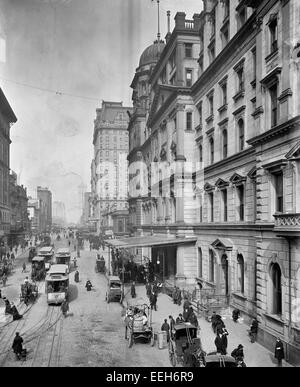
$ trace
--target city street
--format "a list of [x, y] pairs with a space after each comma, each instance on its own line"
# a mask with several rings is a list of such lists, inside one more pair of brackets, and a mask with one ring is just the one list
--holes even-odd
[[[70, 273], [70, 310], [66, 318], [62, 318], [60, 314], [60, 307], [48, 306], [44, 292], [44, 282], [39, 283], [40, 295], [37, 301], [21, 320], [15, 321], [3, 328], [3, 307], [1, 311], [0, 339], [1, 343], [0, 366], [20, 366], [24, 367], [37, 366], [81, 367], [94, 366], [169, 366], [167, 350], [160, 350], [156, 347], [152, 348], [149, 344], [137, 344], [128, 349], [128, 343], [124, 337], [125, 330], [122, 315], [122, 306], [117, 302], [106, 303], [105, 299], [106, 285], [107, 281], [104, 275], [95, 272], [96, 250], [90, 252], [87, 244], [78, 261], [78, 269], [80, 273], [80, 284], [74, 284], [74, 271]], [[10, 297], [10, 301], [18, 302], [19, 287], [26, 274], [21, 274], [21, 268], [17, 267], [13, 276], [9, 277], [9, 286], [2, 292], [5, 296]], [[17, 362], [11, 348], [14, 335], [16, 331], [20, 332], [29, 353], [26, 362]], [[87, 292], [84, 286], [88, 278], [92, 282], [93, 288], [92, 292]], [[66, 240], [54, 243], [56, 248], [67, 246]], [[25, 312], [25, 308], [23, 304], [19, 308], [20, 313]], [[20, 263], [22, 258], [18, 258]], [[6, 320], [11, 321], [11, 317]]]
[[[37, 366], [41, 367], [56, 366], [61, 367], [76, 366], [80, 367], [113, 366], [127, 367], [134, 366], [149, 366], [153, 367], [170, 366], [168, 349], [159, 349], [156, 340], [154, 348], [149, 344], [137, 343], [128, 349], [128, 342], [124, 336], [124, 322], [122, 316], [123, 306], [116, 302], [106, 303], [105, 298], [107, 280], [105, 275], [95, 271], [96, 250], [89, 251], [89, 244], [85, 242], [85, 247], [77, 261], [80, 278], [79, 284], [74, 283], [74, 267], [70, 274], [70, 309], [66, 318], [62, 317], [59, 306], [48, 306], [44, 289], [44, 281], [39, 283], [40, 296], [36, 302], [26, 310], [24, 303], [19, 303], [18, 298], [20, 285], [29, 271], [21, 273], [21, 263], [27, 260], [27, 253], [18, 256], [14, 273], [9, 279], [7, 288], [2, 288], [3, 294], [18, 305], [20, 313], [24, 313], [24, 318], [18, 321], [11, 322], [11, 317], [5, 318], [1, 300], [1, 312], [0, 339], [1, 343], [0, 366], [13, 367], [26, 367]], [[229, 332], [228, 351], [230, 352], [240, 343], [244, 344], [245, 360], [248, 367], [276, 367], [273, 354], [257, 343], [251, 344], [248, 339], [247, 332], [248, 327], [242, 323], [235, 324], [229, 316], [222, 316]], [[182, 311], [182, 307], [173, 304], [171, 298], [164, 294], [158, 294], [158, 310], [152, 313], [154, 333], [159, 331], [164, 319], [171, 314], [175, 319]], [[206, 352], [214, 351], [214, 335], [210, 325], [204, 318], [199, 318], [201, 343]], [[24, 340], [28, 355], [26, 362], [16, 361], [11, 346], [16, 331], [20, 332]], [[126, 297], [122, 304], [126, 306], [127, 302], [136, 304], [149, 303], [144, 285], [137, 285], [137, 298], [131, 299], [129, 286], [124, 287]], [[93, 289], [90, 293], [86, 291], [85, 284], [88, 279], [93, 283]], [[67, 239], [55, 243], [55, 249], [67, 246]], [[104, 256], [107, 264], [107, 250], [100, 250], [100, 254]], [[71, 244], [72, 257], [76, 255], [72, 244]]]

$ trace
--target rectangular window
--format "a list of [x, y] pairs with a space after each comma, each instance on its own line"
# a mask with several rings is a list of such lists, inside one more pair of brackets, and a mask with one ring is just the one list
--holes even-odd
[[192, 85], [192, 72], [194, 72], [190, 69], [186, 69], [186, 85], [187, 87], [191, 87]]
[[208, 195], [209, 199], [210, 213], [210, 222], [214, 222], [214, 195], [213, 193], [209, 193]]
[[274, 175], [275, 182], [275, 208], [276, 212], [283, 212], [283, 174], [284, 173], [280, 172]]
[[256, 74], [257, 58], [256, 49], [255, 47], [252, 51], [252, 55], [253, 69], [253, 80], [256, 80], [257, 72]]
[[202, 196], [200, 196], [199, 199], [200, 203], [199, 204], [199, 219], [202, 224], [203, 220], [203, 207]]
[[277, 18], [276, 18], [269, 24], [270, 38], [270, 53], [277, 51], [278, 47], [278, 25]]
[[214, 113], [214, 97], [212, 94], [211, 97], [210, 95], [208, 99], [209, 103], [209, 113], [211, 117]]
[[227, 83], [223, 83], [221, 86], [222, 96], [222, 106], [226, 105], [227, 103]]
[[185, 57], [188, 58], [192, 58], [193, 56], [193, 44], [191, 43], [186, 43], [185, 46]]
[[228, 16], [229, 18], [230, 10], [230, 3], [229, 5], [230, 0], [225, 0], [224, 3], [224, 18], [225, 20]]
[[240, 221], [244, 221], [244, 187], [245, 186], [241, 185], [237, 187], [237, 192], [239, 204], [238, 202], [238, 209], [239, 219]]
[[227, 190], [225, 189], [226, 190], [222, 190], [223, 207], [223, 221], [225, 221], [226, 222], [228, 218], [227, 203]]
[[198, 106], [199, 119], [199, 123], [201, 127], [202, 126], [203, 120], [203, 105], [202, 101], [201, 101]]
[[238, 85], [238, 92], [241, 92], [245, 90], [244, 79], [244, 68], [242, 67], [237, 71]]
[[216, 8], [214, 8], [211, 12], [210, 16], [211, 28], [211, 37], [214, 37], [216, 33]]
[[277, 125], [278, 121], [278, 84], [276, 83], [269, 89], [271, 102], [271, 127], [273, 127]]
[[192, 112], [187, 112], [186, 115], [186, 130], [192, 130]]

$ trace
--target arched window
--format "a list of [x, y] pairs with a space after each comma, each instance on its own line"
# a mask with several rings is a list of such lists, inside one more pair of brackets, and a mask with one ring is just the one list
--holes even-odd
[[237, 290], [241, 293], [243, 294], [244, 292], [244, 259], [242, 255], [243, 254], [238, 254], [237, 259], [237, 268], [238, 288]]
[[215, 256], [213, 251], [211, 250], [209, 250], [209, 280], [210, 282], [214, 282], [215, 280]]
[[271, 295], [272, 302], [271, 305], [271, 312], [272, 314], [281, 315], [282, 313], [282, 276], [280, 267], [277, 263], [273, 263], [270, 269], [271, 286], [272, 284]]
[[228, 152], [228, 138], [227, 131], [228, 130], [224, 129], [222, 134], [223, 142], [223, 158], [227, 158]]
[[214, 140], [212, 137], [209, 142], [210, 146], [210, 164], [213, 164], [214, 162]]
[[203, 264], [202, 249], [200, 248], [198, 248], [198, 277], [201, 278], [202, 278], [203, 274]]
[[244, 127], [244, 123], [243, 119], [240, 119], [238, 122], [238, 126], [239, 144], [239, 151], [242, 151], [244, 149], [245, 143], [245, 138]]

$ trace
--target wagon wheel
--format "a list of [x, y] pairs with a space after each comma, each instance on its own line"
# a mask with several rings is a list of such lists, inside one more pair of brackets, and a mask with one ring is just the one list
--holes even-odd
[[173, 367], [176, 367], [176, 355], [174, 349], [174, 347], [171, 341], [169, 343], [169, 356], [170, 362]]
[[133, 339], [133, 335], [131, 331], [129, 335], [128, 348], [131, 348], [133, 344], [134, 340]]

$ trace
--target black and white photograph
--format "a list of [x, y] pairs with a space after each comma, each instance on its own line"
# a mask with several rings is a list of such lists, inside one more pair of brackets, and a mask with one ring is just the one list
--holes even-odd
[[61, 368], [103, 368], [102, 382], [134, 384], [165, 382], [186, 383], [199, 382], [200, 368], [248, 367], [273, 368], [300, 367], [300, 0], [0, 0], [0, 368], [48, 367]]

